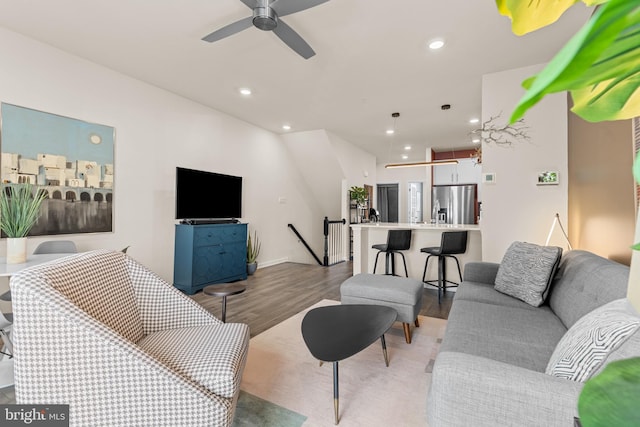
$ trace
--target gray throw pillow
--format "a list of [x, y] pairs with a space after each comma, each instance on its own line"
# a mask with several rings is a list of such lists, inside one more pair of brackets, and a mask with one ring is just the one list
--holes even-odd
[[535, 307], [542, 305], [546, 298], [552, 279], [560, 260], [562, 249], [558, 247], [544, 246], [523, 242], [514, 242], [508, 248], [499, 267], [495, 281], [495, 289], [500, 292], [517, 298]]
[[637, 331], [640, 326], [640, 317], [632, 312], [627, 299], [623, 298], [604, 305], [588, 313], [576, 322], [566, 333], [557, 345], [548, 363], [545, 373], [550, 375], [575, 381], [583, 382], [589, 379], [607, 360], [609, 356]]

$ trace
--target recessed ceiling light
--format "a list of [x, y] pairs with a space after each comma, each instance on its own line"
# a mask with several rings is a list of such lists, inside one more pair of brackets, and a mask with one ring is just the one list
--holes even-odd
[[472, 141], [472, 143], [476, 143], [476, 144], [480, 142], [480, 139], [478, 138], [473, 138]]
[[282, 129], [285, 130], [290, 130], [291, 128], [291, 126], [287, 124], [283, 124], [285, 125], [282, 125]]
[[409, 145], [405, 146], [404, 149], [408, 151], [409, 149], [410, 151], [412, 147]]
[[386, 129], [386, 134], [390, 135], [395, 133], [396, 132], [392, 129], [388, 129], [387, 131]]
[[470, 124], [474, 124], [479, 123], [480, 120], [477, 118], [471, 118], [469, 121]]
[[403, 160], [404, 160], [408, 159], [408, 155], [403, 155], [401, 156]]
[[444, 40], [440, 39], [435, 39], [431, 41], [430, 41], [428, 46], [429, 46], [430, 49], [435, 50], [441, 49], [444, 45], [445, 44]]
[[241, 94], [246, 96], [251, 95], [252, 92], [251, 89], [247, 88], [242, 88], [238, 90]]

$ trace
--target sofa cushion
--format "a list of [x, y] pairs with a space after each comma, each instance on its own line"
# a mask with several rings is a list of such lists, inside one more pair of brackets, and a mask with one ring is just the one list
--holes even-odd
[[248, 328], [246, 324], [228, 323], [224, 324], [181, 328], [162, 331], [151, 334], [140, 341], [138, 346], [171, 369], [218, 395], [229, 398], [234, 397], [234, 391], [239, 389], [248, 346]]
[[561, 319], [565, 326], [569, 328], [584, 315], [609, 302], [626, 297], [629, 279], [629, 267], [612, 261], [586, 251], [573, 250], [564, 254], [552, 282], [549, 298], [549, 304], [555, 314]]
[[538, 308], [530, 305], [518, 299], [500, 292], [495, 289], [493, 284], [465, 281], [463, 281], [459, 286], [455, 292], [454, 301], [462, 301], [462, 300], [479, 302], [489, 304], [532, 310], [537, 310]]
[[386, 275], [380, 275], [363, 273], [357, 274], [349, 278], [341, 284], [340, 291], [342, 296], [352, 296], [374, 300], [389, 301], [407, 305], [415, 305], [417, 301], [422, 301], [423, 283], [418, 280], [409, 278]]
[[629, 337], [635, 333], [640, 325], [640, 318], [629, 313], [626, 299], [621, 299], [609, 303], [587, 314], [572, 326], [558, 344], [550, 359], [546, 370], [547, 374], [571, 380], [583, 382], [590, 378], [606, 360], [609, 354], [617, 348]]
[[541, 306], [546, 298], [551, 280], [559, 262], [562, 251], [559, 247], [542, 246], [524, 242], [513, 242], [507, 250], [500, 265], [495, 281], [495, 289], [501, 292], [519, 299], [535, 307]]
[[443, 342], [440, 351], [454, 351], [488, 358], [543, 373], [555, 347], [567, 330], [560, 320], [553, 314], [548, 306], [537, 308], [522, 308], [481, 303], [473, 301], [455, 299], [451, 309]]
[[409, 278], [392, 276], [361, 273], [353, 276], [342, 283], [340, 288], [342, 304], [363, 304], [384, 305], [395, 309], [398, 313], [398, 321], [409, 323], [416, 319], [422, 306], [423, 285], [421, 281]]

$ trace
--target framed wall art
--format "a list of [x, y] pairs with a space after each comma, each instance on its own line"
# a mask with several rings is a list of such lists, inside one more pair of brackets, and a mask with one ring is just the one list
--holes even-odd
[[1, 159], [0, 164], [3, 192], [9, 186], [31, 183], [34, 191], [45, 191], [48, 195], [42, 206], [38, 223], [31, 230], [29, 236], [102, 232], [113, 232], [114, 152], [115, 128], [109, 126], [97, 124], [5, 103], [0, 106], [1, 123], [0, 136]]
[[537, 181], [537, 185], [558, 185], [559, 183], [559, 175], [557, 171], [544, 171], [546, 172], [542, 172], [538, 173]]

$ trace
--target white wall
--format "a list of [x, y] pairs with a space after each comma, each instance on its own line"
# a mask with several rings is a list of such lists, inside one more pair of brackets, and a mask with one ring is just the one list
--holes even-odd
[[[315, 130], [303, 132], [295, 132], [283, 135], [282, 137], [291, 154], [292, 162], [300, 166], [300, 177], [295, 184], [299, 190], [308, 196], [310, 205], [306, 215], [311, 220], [303, 223], [293, 218], [291, 222], [309, 245], [317, 256], [322, 260], [324, 244], [323, 239], [323, 220], [325, 216], [333, 219], [339, 217], [341, 210], [340, 199], [342, 184], [342, 171], [324, 130]], [[303, 245], [290, 230], [290, 237], [295, 245], [290, 257], [291, 261], [311, 264], [316, 262]]]
[[[251, 230], [257, 229], [263, 244], [258, 262], [263, 266], [289, 259], [299, 250], [287, 227], [288, 221], [306, 227], [317, 204], [302, 184], [301, 176], [287, 148], [279, 136], [216, 111], [14, 33], [0, 28], [0, 51], [4, 54], [0, 72], [0, 101], [115, 127], [116, 131], [115, 154], [114, 232], [65, 236], [74, 240], [82, 251], [98, 248], [120, 249], [130, 244], [129, 253], [168, 281], [173, 282], [175, 167], [180, 166], [244, 176], [243, 221], [248, 222]], [[28, 250], [32, 251], [39, 242], [47, 238], [29, 238]], [[5, 245], [0, 243], [0, 255], [5, 255]], [[207, 189], [202, 188], [202, 197], [207, 198]], [[287, 203], [278, 203], [283, 196]]]
[[[375, 187], [376, 179], [376, 157], [357, 146], [345, 140], [330, 132], [326, 132], [327, 136], [330, 141], [343, 173], [341, 197], [341, 212], [340, 219], [345, 218], [347, 225], [350, 220], [350, 188], [354, 186], [361, 187], [366, 184]], [[350, 230], [348, 224], [343, 230], [343, 252], [347, 261], [350, 256]], [[373, 198], [370, 202], [370, 207], [374, 206], [376, 199], [375, 189], [374, 191]]]
[[[628, 291], [627, 296], [635, 308], [640, 312], [640, 251], [634, 250], [632, 254], [630, 273]], [[634, 242], [640, 242], [640, 213], [639, 211], [636, 223]]]
[[[348, 220], [348, 187], [375, 183], [375, 157], [349, 142], [325, 130], [288, 133], [282, 136], [296, 164], [300, 165], [301, 181], [297, 184], [302, 191], [312, 196], [310, 202], [314, 208], [309, 214], [313, 220], [303, 228], [294, 222], [295, 226], [317, 255], [322, 259], [324, 240], [322, 222], [325, 216], [332, 220], [344, 218]], [[314, 263], [312, 256], [305, 250], [291, 254], [290, 259], [295, 262]]]
[[376, 182], [376, 157], [370, 153], [330, 132], [326, 132], [335, 154], [340, 165], [343, 174], [348, 186], [362, 186], [365, 184], [374, 186]]
[[[530, 142], [518, 142], [506, 147], [483, 142], [483, 154], [482, 173], [496, 173], [496, 184], [483, 185], [482, 224], [483, 257], [485, 261], [500, 262], [508, 246], [515, 240], [544, 244], [555, 214], [559, 213], [562, 224], [567, 225], [567, 188], [568, 171], [567, 136], [567, 99], [565, 93], [548, 96], [526, 113], [525, 122], [529, 128]], [[485, 75], [482, 88], [482, 110], [483, 122], [501, 113], [500, 120], [506, 123], [514, 107], [524, 92], [521, 86], [522, 81], [538, 72], [543, 67], [539, 65]], [[559, 171], [560, 186], [536, 186], [537, 173], [550, 170]], [[550, 244], [566, 247], [557, 226]]]

